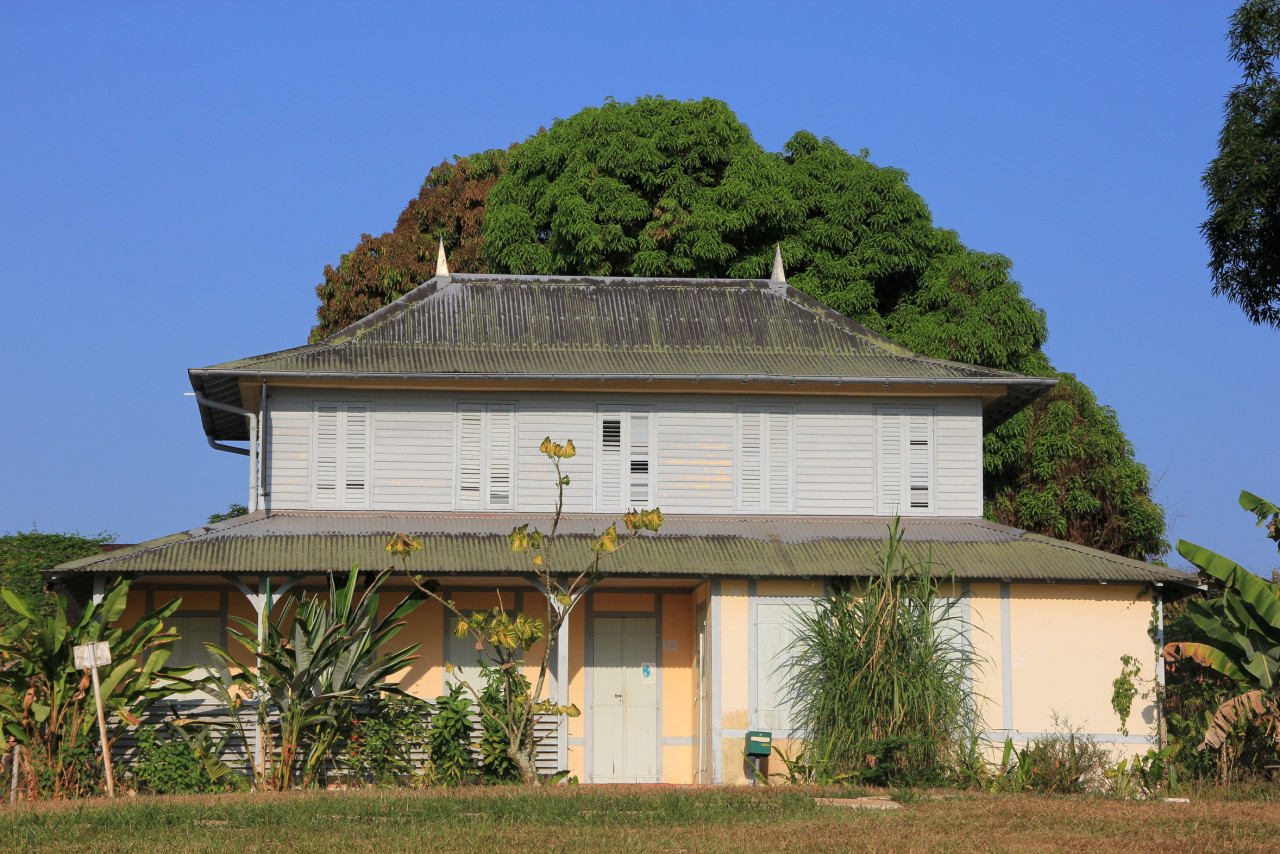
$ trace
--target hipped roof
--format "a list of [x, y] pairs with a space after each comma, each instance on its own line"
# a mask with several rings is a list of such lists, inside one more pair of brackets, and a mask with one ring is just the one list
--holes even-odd
[[[133, 547], [62, 564], [52, 574], [180, 575], [307, 575], [348, 569], [354, 562], [371, 569], [397, 563], [383, 550], [392, 535], [403, 532], [420, 538], [425, 548], [408, 556], [407, 570], [432, 577], [528, 573], [527, 557], [509, 551], [508, 536], [517, 521], [549, 531], [550, 517], [505, 514], [260, 511], [246, 516], [143, 543]], [[836, 578], [870, 576], [887, 537], [887, 519], [868, 517], [668, 516], [658, 533], [649, 533], [605, 561], [603, 569], [608, 576], [781, 578], [788, 577]], [[931, 556], [934, 573], [968, 580], [1161, 583], [1194, 587], [1194, 576], [978, 519], [902, 519], [903, 537], [915, 559]], [[583, 514], [561, 519], [558, 554], [587, 557], [594, 537], [618, 519], [615, 515]]]
[[[552, 277], [455, 274], [430, 280], [382, 309], [316, 344], [190, 370], [193, 388], [210, 399], [239, 406], [241, 379], [377, 379], [679, 381], [721, 380], [747, 383], [872, 383], [893, 386], [952, 385], [1001, 387], [1004, 393], [984, 411], [988, 430], [1052, 387], [1056, 381], [916, 355], [784, 283], [759, 280]], [[216, 440], [248, 439], [244, 417], [201, 406], [206, 433]]]

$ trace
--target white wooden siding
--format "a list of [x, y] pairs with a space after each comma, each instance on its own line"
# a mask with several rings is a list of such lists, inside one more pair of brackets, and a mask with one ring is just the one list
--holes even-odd
[[[570, 481], [565, 493], [566, 512], [596, 511], [596, 463], [600, 450], [600, 410], [638, 406], [651, 407], [649, 450], [650, 504], [672, 514], [796, 513], [810, 515], [875, 515], [876, 408], [927, 405], [934, 413], [934, 502], [937, 515], [974, 517], [981, 514], [982, 431], [979, 399], [848, 399], [788, 397], [784, 407], [768, 396], [525, 394], [455, 396], [440, 392], [385, 391], [362, 397], [372, 403], [371, 509], [394, 511], [443, 511], [459, 509], [458, 405], [507, 403], [514, 406], [515, 512], [548, 513], [554, 506], [556, 487], [552, 465], [537, 449], [544, 438], [575, 441], [577, 456], [561, 464]], [[314, 404], [355, 400], [351, 392], [310, 389], [271, 389], [267, 419], [266, 464], [267, 508], [304, 510], [311, 506]], [[768, 509], [751, 509], [738, 498], [742, 472], [738, 425], [742, 412], [790, 411], [792, 495], [775, 492]], [[773, 501], [790, 500], [789, 509], [774, 509]]]
[[856, 400], [845, 403], [798, 406], [796, 414], [796, 468], [797, 492], [795, 509], [797, 513], [813, 515], [874, 515], [874, 444], [875, 424], [871, 403]]
[[657, 497], [655, 504], [668, 513], [731, 514], [735, 512], [734, 457], [736, 416], [732, 403], [706, 403], [690, 397], [660, 399], [656, 406], [657, 440]]

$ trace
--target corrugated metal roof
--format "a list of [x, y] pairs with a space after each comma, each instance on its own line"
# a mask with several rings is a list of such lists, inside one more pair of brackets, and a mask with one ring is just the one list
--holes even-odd
[[[1054, 381], [925, 357], [912, 353], [790, 287], [774, 288], [764, 280], [585, 278], [456, 275], [449, 279], [434, 279], [368, 317], [317, 344], [191, 370], [193, 386], [212, 399], [238, 405], [237, 377], [421, 377], [672, 379], [726, 377], [748, 381], [851, 382], [963, 382], [1008, 384], [1018, 389], [1008, 401], [989, 407], [990, 427], [1051, 386]], [[217, 439], [247, 438], [241, 417], [205, 410], [206, 425]]]
[[[259, 512], [248, 516], [59, 566], [54, 575], [82, 572], [121, 574], [243, 574], [247, 573], [306, 574], [345, 569], [355, 562], [372, 569], [395, 563], [383, 549], [392, 534], [402, 532], [422, 538], [424, 549], [409, 556], [408, 570], [429, 575], [526, 573], [525, 557], [509, 552], [507, 536], [516, 522], [549, 531], [551, 518], [511, 514]], [[608, 575], [723, 577], [854, 577], [870, 574], [887, 533], [887, 519], [864, 518], [668, 516], [658, 534], [647, 534], [603, 564]], [[1006, 580], [1195, 583], [1193, 576], [976, 519], [903, 519], [904, 539], [914, 546], [917, 558], [931, 554], [935, 571], [966, 579]], [[588, 556], [591, 539], [618, 518], [605, 515], [574, 515], [561, 519], [559, 555]]]

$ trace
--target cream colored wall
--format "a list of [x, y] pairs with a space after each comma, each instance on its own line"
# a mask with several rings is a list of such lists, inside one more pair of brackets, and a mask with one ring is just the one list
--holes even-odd
[[[1140, 739], [1155, 737], [1156, 709], [1151, 699], [1136, 698], [1128, 722], [1129, 738], [1119, 734], [1120, 720], [1111, 707], [1112, 681], [1120, 672], [1122, 655], [1132, 655], [1141, 663], [1143, 677], [1153, 678], [1157, 657], [1148, 632], [1152, 614], [1151, 594], [1145, 586], [1114, 584], [1014, 584], [1008, 585], [1008, 658], [1002, 654], [1005, 628], [999, 584], [971, 585], [974, 647], [983, 662], [975, 680], [975, 692], [986, 696], [982, 706], [987, 731], [1001, 740], [1010, 728], [1016, 741], [1055, 730], [1054, 716], [1091, 736], [1095, 742], [1125, 753], [1141, 753], [1151, 746]], [[1007, 670], [1012, 701], [1007, 716], [1004, 701]]]
[[695, 649], [693, 595], [688, 593], [666, 593], [661, 598], [662, 606], [661, 671], [663, 690], [661, 717], [661, 737], [664, 741], [663, 747], [662, 778], [665, 783], [692, 783], [695, 772], [693, 744], [667, 744], [666, 739], [692, 740], [696, 732], [696, 723], [693, 716], [695, 679], [694, 655]]

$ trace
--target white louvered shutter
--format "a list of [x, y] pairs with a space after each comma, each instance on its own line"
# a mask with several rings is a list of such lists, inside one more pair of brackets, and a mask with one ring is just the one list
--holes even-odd
[[902, 502], [904, 475], [902, 416], [898, 411], [880, 411], [877, 418], [878, 434], [877, 498], [878, 512], [884, 515], [897, 515], [907, 511]]
[[488, 456], [488, 494], [487, 507], [491, 509], [511, 509], [513, 505], [512, 493], [513, 489], [513, 467], [514, 409], [509, 406], [492, 406], [488, 412], [488, 438], [487, 442]]
[[622, 509], [623, 488], [622, 467], [623, 462], [622, 443], [622, 420], [623, 414], [621, 410], [601, 410], [601, 431], [599, 459], [599, 490], [598, 494], [599, 510], [618, 511]]
[[902, 417], [905, 422], [907, 443], [906, 449], [907, 493], [907, 503], [913, 513], [927, 513], [933, 510], [933, 499], [932, 478], [931, 416], [923, 413], [907, 413]]
[[458, 410], [458, 448], [459, 480], [458, 503], [459, 508], [482, 509], [483, 505], [481, 489], [482, 483], [483, 455], [483, 408], [476, 406], [460, 406]]
[[370, 405], [361, 403], [349, 403], [344, 405], [341, 419], [342, 433], [342, 471], [340, 482], [339, 506], [348, 509], [368, 508], [370, 491], [368, 482], [371, 420]]
[[335, 404], [318, 404], [314, 407], [315, 438], [311, 506], [321, 508], [338, 506], [338, 483], [340, 458], [339, 449], [339, 407]]
[[787, 412], [769, 412], [764, 415], [767, 425], [767, 495], [768, 511], [783, 512], [791, 510], [793, 493], [791, 415]]
[[758, 511], [762, 509], [763, 486], [763, 449], [762, 424], [763, 416], [760, 412], [742, 411], [740, 415], [740, 434], [738, 467], [739, 479], [740, 509], [746, 511]]
[[629, 418], [628, 457], [628, 495], [627, 508], [647, 508], [650, 502], [651, 486], [650, 458], [652, 417], [649, 411], [632, 411]]
[[906, 409], [885, 409], [877, 411], [877, 512], [887, 515], [932, 515], [935, 510], [934, 488], [933, 411], [922, 408]]

